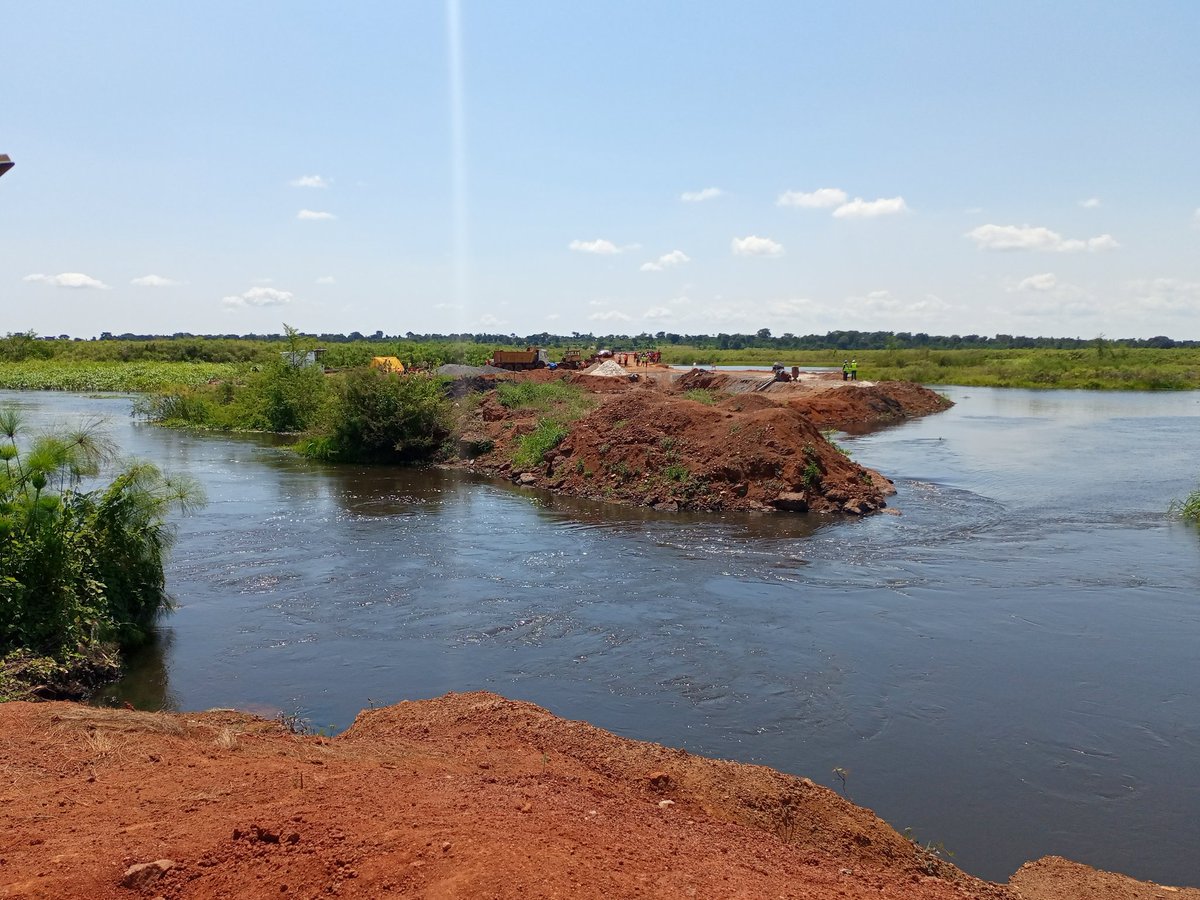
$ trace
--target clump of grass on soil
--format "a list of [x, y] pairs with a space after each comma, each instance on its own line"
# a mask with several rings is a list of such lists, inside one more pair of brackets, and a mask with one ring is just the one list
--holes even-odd
[[497, 398], [501, 405], [512, 410], [535, 410], [564, 422], [576, 421], [596, 406], [596, 401], [578, 387], [564, 382], [526, 382], [500, 382], [496, 387]]
[[565, 425], [553, 419], [544, 418], [539, 421], [536, 428], [531, 432], [518, 438], [513, 463], [518, 469], [528, 469], [536, 467], [543, 462], [545, 454], [559, 445], [567, 436], [569, 432]]

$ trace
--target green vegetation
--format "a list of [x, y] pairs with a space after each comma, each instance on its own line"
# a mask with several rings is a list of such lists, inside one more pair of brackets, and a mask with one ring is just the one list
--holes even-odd
[[85, 480], [96, 478], [113, 459], [113, 448], [92, 423], [70, 432], [27, 436], [16, 408], [0, 408], [0, 629], [0, 699], [21, 693], [23, 679], [87, 682], [114, 669], [117, 649], [142, 644], [158, 614], [169, 605], [162, 568], [172, 535], [164, 519], [172, 508], [188, 510], [203, 501], [192, 482], [167, 478], [148, 462], [127, 463], [106, 486], [84, 490]]
[[[212, 380], [238, 380], [278, 359], [300, 341], [306, 349], [324, 347], [323, 365], [338, 370], [363, 366], [375, 355], [395, 355], [410, 368], [431, 369], [445, 363], [482, 364], [496, 348], [561, 347], [660, 349], [663, 361], [671, 365], [719, 364], [767, 367], [777, 361], [789, 366], [839, 366], [844, 358], [857, 356], [862, 380], [902, 379], [931, 384], [1041, 388], [1128, 389], [1200, 389], [1200, 341], [1176, 341], [1162, 336], [1146, 339], [1056, 338], [841, 331], [818, 335], [772, 335], [767, 328], [752, 334], [684, 335], [664, 332], [629, 335], [573, 334], [567, 337], [545, 333], [525, 336], [490, 334], [420, 335], [302, 335], [285, 325], [285, 334], [211, 337], [106, 335], [101, 340], [39, 339], [32, 332], [12, 333], [0, 340], [0, 388], [33, 389], [152, 391], [175, 385], [198, 386]], [[709, 402], [698, 394], [691, 399]]]
[[596, 405], [596, 401], [581, 389], [564, 381], [548, 382], [499, 382], [496, 387], [498, 401], [505, 407], [514, 411], [527, 410], [541, 413], [536, 429], [518, 439], [513, 458], [513, 465], [518, 470], [535, 468], [543, 463], [544, 455], [564, 440], [569, 432], [567, 426], [587, 414]]
[[338, 381], [336, 397], [329, 408], [328, 416], [313, 436], [301, 443], [301, 450], [312, 457], [329, 460], [409, 463], [426, 461], [441, 451], [452, 434], [450, 405], [445, 395], [443, 379], [418, 375], [399, 375], [372, 369], [356, 369]]
[[713, 405], [717, 403], [719, 398], [714, 391], [706, 389], [697, 388], [685, 391], [684, 395], [687, 399], [707, 405]]
[[569, 432], [565, 425], [553, 419], [544, 418], [539, 420], [536, 427], [533, 431], [518, 438], [512, 465], [519, 469], [531, 469], [543, 464], [545, 454], [559, 445], [567, 436]]
[[544, 413], [565, 422], [576, 421], [596, 406], [596, 401], [580, 388], [565, 381], [541, 382], [517, 382], [501, 381], [496, 386], [498, 400], [504, 407], [514, 410], [532, 410]]
[[114, 391], [119, 392], [143, 392], [163, 390], [180, 386], [200, 386], [211, 381], [236, 377], [246, 367], [230, 363], [142, 362], [102, 362], [75, 360], [32, 358], [17, 362], [0, 361], [0, 389], [19, 390], [58, 390], [84, 392]]
[[1184, 521], [1200, 524], [1200, 487], [1193, 491], [1182, 501], [1172, 501], [1168, 509], [1168, 513]]

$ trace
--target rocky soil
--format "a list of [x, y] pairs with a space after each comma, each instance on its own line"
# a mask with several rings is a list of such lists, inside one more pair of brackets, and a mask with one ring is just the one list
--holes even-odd
[[293, 734], [281, 724], [230, 711], [160, 714], [53, 703], [0, 704], [0, 897], [75, 898], [383, 897], [470, 898], [628, 897], [785, 898], [965, 898], [1061, 900], [1068, 897], [1200, 900], [1200, 891], [1160, 887], [1050, 858], [1023, 867], [1007, 887], [980, 881], [906, 839], [873, 814], [804, 778], [621, 738], [585, 723], [561, 720], [538, 707], [481, 692], [364, 711], [348, 731], [334, 739]]
[[594, 410], [569, 425], [569, 435], [537, 465], [513, 465], [515, 443], [537, 426], [541, 413], [502, 407], [494, 392], [488, 391], [462, 426], [474, 451], [459, 465], [531, 486], [599, 500], [664, 509], [839, 512], [860, 515], [880, 510], [894, 490], [886, 476], [855, 463], [823, 434], [823, 430], [860, 430], [946, 409], [950, 401], [912, 382], [850, 383], [824, 376], [811, 376], [795, 383], [774, 382], [758, 373], [741, 375], [700, 370], [676, 376], [664, 369], [638, 369], [638, 380], [538, 371], [515, 377], [544, 381], [564, 378], [588, 393], [597, 402]]

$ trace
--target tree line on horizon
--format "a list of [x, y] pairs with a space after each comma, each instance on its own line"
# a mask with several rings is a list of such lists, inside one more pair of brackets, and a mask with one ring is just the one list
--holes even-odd
[[[301, 333], [305, 338], [326, 344], [406, 341], [424, 343], [458, 343], [504, 346], [535, 346], [553, 348], [576, 346], [643, 349], [678, 345], [701, 350], [744, 350], [748, 349], [861, 351], [918, 349], [941, 350], [976, 349], [1080, 349], [1102, 344], [1135, 348], [1167, 349], [1200, 347], [1200, 341], [1174, 339], [1162, 335], [1146, 338], [1092, 339], [1001, 334], [936, 335], [909, 332], [840, 330], [818, 334], [796, 335], [789, 332], [775, 337], [767, 327], [753, 333], [683, 334], [663, 331], [634, 334], [601, 334], [573, 331], [568, 336], [544, 332], [525, 335], [481, 332], [386, 334], [380, 329], [367, 336], [355, 330], [349, 333]], [[169, 335], [124, 333], [116, 334], [106, 331], [86, 342], [191, 342], [192, 353], [167, 354], [182, 359], [203, 357], [200, 342], [222, 341], [229, 342], [281, 343], [289, 340], [283, 333], [203, 334], [180, 332]], [[34, 331], [8, 334], [0, 343], [0, 359], [24, 359], [53, 356], [53, 342], [85, 342], [67, 335], [38, 337]]]

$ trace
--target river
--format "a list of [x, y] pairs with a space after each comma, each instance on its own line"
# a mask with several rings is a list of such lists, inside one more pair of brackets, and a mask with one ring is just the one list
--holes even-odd
[[40, 423], [104, 414], [124, 451], [198, 478], [209, 495], [206, 509], [181, 521], [167, 579], [179, 606], [112, 696], [152, 709], [228, 707], [301, 714], [315, 725], [344, 729], [361, 707], [485, 688], [630, 736], [802, 774], [840, 790], [833, 768], [847, 769], [846, 793], [923, 842], [943, 843], [962, 869], [1003, 881], [1022, 861], [1053, 853], [1158, 882], [1200, 884], [1200, 532], [1165, 516], [1169, 502], [1194, 490], [1200, 477], [1200, 395], [946, 388], [954, 409], [872, 434], [838, 439], [854, 458], [896, 480], [899, 515], [849, 519], [661, 514], [539, 494], [454, 473], [320, 465], [301, 460], [269, 439], [176, 432], [133, 422], [127, 398], [0, 392]]

